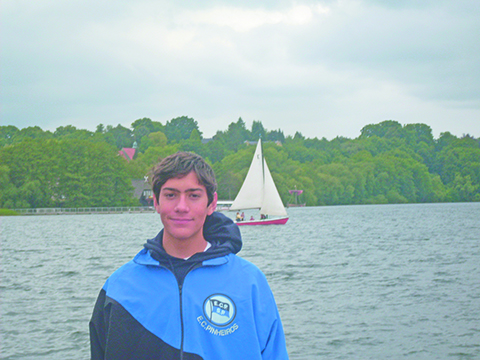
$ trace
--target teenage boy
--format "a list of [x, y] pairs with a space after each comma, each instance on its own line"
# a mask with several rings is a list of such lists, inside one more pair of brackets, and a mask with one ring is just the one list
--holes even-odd
[[217, 199], [215, 177], [212, 169], [201, 157], [192, 153], [179, 152], [161, 161], [152, 172], [152, 185], [155, 209], [159, 213], [164, 227], [154, 239], [148, 241], [134, 259], [120, 268], [107, 280], [98, 297], [90, 323], [91, 359], [243, 359], [273, 359], [277, 360], [288, 359], [283, 329], [274, 298], [264, 275], [255, 265], [235, 255], [241, 249], [242, 243], [238, 227], [231, 219], [215, 211]]

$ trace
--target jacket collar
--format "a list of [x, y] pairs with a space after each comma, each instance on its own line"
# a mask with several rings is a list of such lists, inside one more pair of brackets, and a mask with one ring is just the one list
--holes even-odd
[[[208, 215], [204, 225], [203, 232], [205, 239], [213, 245], [205, 252], [196, 254], [186, 261], [199, 262], [206, 264], [217, 264], [214, 262], [209, 261], [215, 259], [225, 258], [224, 262], [226, 262], [226, 256], [230, 254], [236, 254], [241, 250], [242, 242], [240, 231], [237, 225], [228, 217], [218, 212], [215, 212], [209, 216]], [[168, 262], [170, 256], [164, 250], [162, 245], [163, 233], [163, 228], [154, 239], [148, 240], [143, 249], [135, 258], [136, 263], [143, 263], [146, 265], [152, 265], [152, 260], [155, 264]], [[149, 259], [142, 258], [148, 255]]]
[[[152, 257], [151, 252], [145, 248], [144, 248], [134, 257], [133, 261], [139, 265], [150, 266], [160, 266], [160, 262]], [[203, 261], [202, 265], [207, 266], [217, 266], [222, 265], [228, 262], [228, 255], [224, 255], [226, 256], [222, 256], [205, 260]]]

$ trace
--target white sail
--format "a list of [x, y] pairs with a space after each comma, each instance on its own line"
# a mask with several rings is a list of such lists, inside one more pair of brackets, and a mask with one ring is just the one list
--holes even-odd
[[268, 215], [283, 216], [287, 216], [287, 213], [270, 172], [266, 162], [264, 158], [264, 176], [265, 174], [264, 187], [263, 201], [260, 213]]
[[249, 170], [242, 186], [230, 209], [235, 210], [261, 208], [263, 196], [263, 158], [260, 140], [256, 148]]
[[284, 206], [262, 153], [261, 141], [259, 139], [255, 153], [245, 180], [230, 209], [235, 210], [258, 208], [262, 214], [266, 215], [283, 216], [288, 216]]

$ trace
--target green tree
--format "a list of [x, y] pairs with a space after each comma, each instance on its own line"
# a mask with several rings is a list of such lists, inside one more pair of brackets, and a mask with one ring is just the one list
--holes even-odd
[[218, 141], [222, 143], [224, 147], [232, 151], [238, 151], [250, 137], [250, 132], [246, 128], [245, 122], [240, 117], [237, 122], [233, 122], [229, 124], [228, 129], [224, 132], [218, 130], [214, 137], [214, 141]]
[[140, 153], [135, 160], [131, 161], [128, 163], [125, 161], [128, 173], [132, 179], [136, 179], [141, 178], [148, 175], [153, 167], [162, 159], [169, 155], [179, 151], [179, 144], [170, 144], [165, 146], [152, 146], [147, 149], [144, 153]]
[[462, 176], [461, 174], [457, 173], [449, 188], [449, 200], [454, 201], [470, 202], [475, 201], [480, 201], [480, 184], [478, 184], [478, 181], [474, 181], [470, 175]]
[[409, 144], [424, 142], [428, 145], [434, 145], [434, 140], [431, 127], [425, 124], [408, 124], [403, 127], [403, 134]]
[[77, 131], [77, 129], [75, 126], [71, 125], [66, 125], [68, 126], [61, 126], [56, 129], [53, 134], [55, 138], [68, 137], [69, 137]]
[[16, 206], [13, 201], [16, 197], [15, 187], [13, 185], [10, 180], [10, 168], [6, 165], [0, 164], [0, 207], [12, 208]]
[[202, 156], [206, 159], [213, 164], [222, 161], [225, 157], [234, 153], [234, 152], [231, 148], [227, 147], [219, 140], [214, 140], [216, 141], [211, 141], [206, 144], [202, 147], [202, 152], [198, 154]]
[[[157, 132], [165, 132], [165, 127], [159, 122], [152, 121], [150, 118], [142, 118], [134, 121], [131, 125], [133, 132], [133, 136], [136, 142], [137, 142], [137, 146], [141, 146], [143, 141], [149, 134]], [[147, 147], [143, 146], [143, 149], [146, 149]]]
[[96, 130], [95, 132], [97, 133], [104, 134], [106, 130], [104, 125], [101, 122], [98, 126], [97, 124]]
[[285, 137], [284, 134], [282, 130], [279, 129], [277, 130], [268, 131], [265, 137], [266, 142], [267, 141], [271, 141], [275, 142], [278, 141], [282, 143], [286, 142], [285, 141]]
[[398, 137], [402, 135], [403, 131], [402, 125], [398, 122], [393, 120], [386, 120], [378, 124], [373, 124], [367, 125], [361, 129], [361, 133], [360, 138], [368, 138], [373, 136], [390, 138], [394, 137]]
[[134, 203], [132, 196], [132, 187], [124, 165], [115, 148], [104, 142], [95, 142], [68, 138], [66, 139], [50, 139], [46, 141], [37, 139], [29, 139], [0, 150], [0, 158], [2, 165], [8, 167], [9, 190], [6, 198], [2, 198], [3, 206], [28, 207], [50, 207], [54, 206], [73, 207], [130, 205]]
[[436, 147], [437, 153], [445, 148], [453, 145], [457, 142], [458, 138], [450, 133], [451, 132], [442, 132], [439, 138], [436, 142]]
[[193, 129], [191, 134], [189, 138], [189, 139], [181, 141], [181, 149], [184, 151], [188, 151], [193, 152], [200, 155], [203, 155], [203, 151], [204, 147], [202, 143], [202, 141], [200, 133], [197, 129]]
[[[223, 199], [233, 199], [238, 191], [248, 170], [255, 147], [248, 142], [253, 133], [262, 133], [264, 153], [282, 199], [286, 204], [289, 190], [296, 186], [305, 190], [304, 197], [308, 205], [422, 202], [447, 201], [480, 201], [480, 140], [468, 135], [458, 138], [447, 132], [441, 134], [438, 140], [433, 139], [431, 128], [424, 124], [408, 124], [402, 127], [398, 122], [391, 120], [365, 126], [357, 139], [350, 139], [339, 136], [330, 141], [326, 139], [307, 138], [299, 132], [285, 138], [281, 129], [269, 133], [258, 120], [253, 122], [251, 131], [247, 130], [243, 119], [231, 123], [226, 131], [220, 131], [209, 141], [203, 141], [197, 124], [193, 119], [182, 117], [173, 119], [159, 131], [161, 124], [146, 118], [136, 120], [130, 130], [120, 125], [116, 127], [99, 125], [94, 133], [69, 125], [59, 127], [53, 134], [38, 127], [31, 127], [20, 130], [13, 126], [0, 126], [0, 207], [36, 207], [86, 205], [114, 203], [109, 198], [115, 197], [120, 204], [130, 202], [130, 179], [143, 178], [159, 160], [179, 150], [192, 151], [201, 155], [213, 166], [217, 176], [219, 197]], [[135, 139], [140, 141], [136, 159], [129, 162], [118, 156], [118, 148], [132, 146]], [[111, 188], [123, 196], [112, 195]], [[166, 135], [168, 125], [171, 138]], [[280, 146], [273, 142], [280, 140]]]
[[165, 126], [165, 134], [169, 142], [178, 142], [182, 140], [186, 140], [190, 138], [193, 130], [197, 130], [201, 136], [202, 134], [199, 129], [197, 121], [192, 118], [186, 116], [182, 116], [173, 119], [167, 122]]
[[261, 122], [262, 121], [256, 121], [254, 120], [252, 124], [251, 135], [249, 138], [249, 140], [253, 141], [257, 141], [259, 138], [264, 139], [266, 139], [266, 131]]
[[112, 137], [115, 141], [115, 145], [117, 149], [128, 148], [132, 147], [135, 140], [134, 139], [133, 133], [130, 129], [126, 128], [119, 124], [115, 127], [111, 126], [112, 125], [107, 125], [105, 132], [105, 137]]
[[74, 140], [70, 141], [62, 141], [57, 145], [63, 154], [58, 160], [60, 168], [57, 188], [58, 196], [57, 202], [66, 207], [112, 206], [130, 205], [134, 204], [132, 197], [133, 193], [131, 182], [127, 175], [126, 169], [123, 159], [117, 155], [117, 150], [105, 143], [94, 143], [81, 140]]
[[36, 126], [32, 126], [34, 127], [30, 127], [24, 128], [15, 133], [12, 137], [12, 143], [17, 143], [22, 141], [26, 139], [49, 139], [53, 137], [53, 134], [49, 131], [43, 131], [40, 127]]
[[164, 127], [162, 123], [160, 122], [153, 121], [149, 118], [143, 117], [145, 118], [138, 119], [134, 121], [131, 125], [132, 129], [134, 129], [134, 133], [137, 128], [146, 128], [148, 131], [148, 133], [158, 132], [162, 132], [164, 131]]
[[153, 132], [144, 137], [138, 149], [140, 152], [144, 153], [148, 148], [152, 146], [156, 147], [161, 146], [159, 147], [166, 146], [167, 144], [167, 139], [166, 135], [162, 132], [160, 131], [156, 131], [158, 132]]
[[12, 125], [9, 125], [5, 126], [0, 126], [0, 147], [7, 145], [12, 143], [14, 138], [15, 134], [19, 132], [18, 128]]

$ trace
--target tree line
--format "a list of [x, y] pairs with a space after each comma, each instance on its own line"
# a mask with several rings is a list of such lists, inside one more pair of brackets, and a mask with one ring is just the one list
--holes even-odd
[[[196, 121], [185, 116], [172, 119], [164, 124], [145, 118], [134, 121], [130, 128], [99, 124], [94, 132], [78, 128], [71, 125], [59, 127], [53, 132], [43, 130], [39, 127], [18, 128], [11, 126], [0, 126], [0, 208], [120, 206], [138, 205], [138, 199], [133, 198], [132, 179], [144, 178], [159, 159], [177, 151], [191, 151], [201, 155], [212, 165], [217, 177], [219, 199], [234, 199], [246, 175], [255, 147], [251, 145], [261, 136], [264, 146], [264, 153], [280, 194], [285, 204], [289, 201], [288, 189], [304, 189], [304, 200], [308, 206], [356, 204], [480, 201], [480, 139], [467, 135], [457, 137], [448, 132], [441, 133], [437, 140], [433, 137], [431, 128], [425, 124], [403, 124], [390, 120], [364, 126], [358, 139], [339, 137], [331, 140], [305, 137], [299, 131], [293, 136], [285, 136], [282, 130], [266, 130], [260, 121], [253, 121], [250, 130], [241, 118], [230, 124], [225, 131], [220, 130], [210, 139], [204, 139]], [[136, 147], [136, 157], [129, 162], [117, 154], [124, 147]]]

